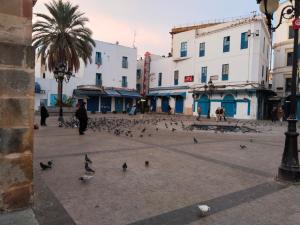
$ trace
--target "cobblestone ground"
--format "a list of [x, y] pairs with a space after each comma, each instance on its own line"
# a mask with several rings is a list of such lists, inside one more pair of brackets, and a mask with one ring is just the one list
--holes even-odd
[[[51, 117], [48, 121], [48, 126], [35, 131], [35, 151], [34, 155], [35, 177], [35, 213], [40, 225], [66, 224], [91, 225], [182, 225], [186, 224], [229, 225], [252, 225], [256, 224], [271, 225], [294, 225], [300, 222], [300, 186], [276, 182], [275, 178], [283, 150], [286, 124], [274, 124], [264, 121], [257, 122], [232, 120], [228, 122], [219, 122], [218, 125], [239, 125], [253, 128], [260, 132], [226, 132], [212, 129], [204, 131], [184, 129], [192, 124], [209, 125], [217, 124], [212, 120], [196, 121], [194, 117], [155, 115], [139, 115], [132, 117], [125, 115], [111, 115], [92, 115], [93, 119], [106, 118], [112, 120], [120, 118], [141, 121], [154, 121], [160, 119], [159, 121], [131, 126], [125, 129], [131, 131], [132, 137], [120, 128], [121, 134], [116, 136], [113, 129], [111, 132], [88, 129], [85, 135], [79, 136], [77, 128], [58, 128], [56, 118]], [[91, 167], [96, 170], [95, 176], [85, 184], [77, 179], [84, 174], [84, 156], [86, 152], [93, 161]], [[207, 204], [212, 208], [208, 216], [201, 217], [196, 204]], [[53, 159], [53, 169], [46, 171], [40, 171], [39, 162], [46, 162]], [[121, 171], [124, 161], [129, 166], [126, 172]], [[150, 161], [150, 166], [145, 168], [144, 161]], [[194, 137], [199, 141], [194, 145]], [[140, 132], [145, 128], [145, 132]]]

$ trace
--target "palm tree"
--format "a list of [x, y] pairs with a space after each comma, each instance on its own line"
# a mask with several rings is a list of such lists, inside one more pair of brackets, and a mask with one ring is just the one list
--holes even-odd
[[[91, 30], [85, 27], [85, 23], [89, 21], [87, 18], [82, 16], [85, 14], [78, 11], [79, 5], [74, 6], [68, 1], [64, 2], [61, 0], [56, 1], [54, 0], [49, 4], [45, 4], [45, 5], [51, 15], [48, 15], [39, 13], [35, 14], [38, 18], [42, 19], [33, 24], [33, 45], [37, 51], [37, 56], [39, 57], [47, 63], [47, 67], [51, 73], [59, 64], [64, 63], [67, 67], [68, 71], [78, 71], [80, 67], [80, 59], [82, 59], [85, 64], [93, 62], [91, 58], [93, 47], [95, 44], [94, 40], [91, 38], [92, 34]], [[59, 91], [62, 91], [62, 84], [58, 83], [58, 87]], [[60, 95], [58, 95], [57, 102], [61, 103]]]

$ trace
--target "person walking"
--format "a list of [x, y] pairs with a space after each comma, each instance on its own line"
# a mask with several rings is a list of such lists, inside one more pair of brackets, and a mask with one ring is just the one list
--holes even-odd
[[172, 109], [170, 105], [168, 103], [168, 115], [171, 115], [172, 111]]
[[202, 110], [200, 106], [199, 105], [197, 109], [198, 115], [197, 120], [200, 121], [201, 120], [201, 116]]
[[272, 109], [271, 114], [271, 118], [272, 122], [275, 122], [276, 120], [276, 114], [277, 108], [274, 106]]
[[40, 110], [40, 114], [41, 118], [40, 123], [41, 126], [47, 126], [46, 123], [46, 118], [50, 117], [49, 116], [49, 114], [44, 104], [42, 104]]
[[216, 121], [217, 123], [220, 119], [220, 107], [218, 107], [215, 112], [216, 116]]
[[86, 103], [82, 102], [77, 110], [75, 114], [76, 117], [79, 121], [79, 135], [84, 135], [84, 131], [86, 131], [88, 118], [87, 116], [87, 112], [85, 108], [85, 104]]
[[280, 122], [282, 126], [284, 114], [284, 110], [283, 109], [280, 105], [277, 110], [277, 118]]
[[221, 116], [223, 117], [224, 121], [227, 121], [226, 116], [226, 111], [224, 107], [221, 107], [222, 111]]

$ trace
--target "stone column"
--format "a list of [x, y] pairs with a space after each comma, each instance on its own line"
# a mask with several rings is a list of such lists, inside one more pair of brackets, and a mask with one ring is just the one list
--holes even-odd
[[33, 144], [34, 80], [34, 51], [31, 46], [32, 26], [32, 0], [0, 0], [0, 211], [10, 211], [27, 207], [31, 205], [33, 192], [32, 189], [33, 171], [32, 160]]

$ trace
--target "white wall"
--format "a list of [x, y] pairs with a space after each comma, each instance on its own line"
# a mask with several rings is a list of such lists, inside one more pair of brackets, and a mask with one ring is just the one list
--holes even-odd
[[[136, 61], [137, 53], [137, 49], [109, 43], [99, 41], [95, 41], [97, 46], [93, 49], [92, 58], [93, 62], [85, 66], [82, 60], [81, 63], [80, 69], [76, 74], [75, 72], [75, 77], [71, 77], [69, 84], [64, 82], [63, 87], [63, 94], [68, 96], [72, 96], [74, 90], [80, 85], [96, 85], [96, 73], [102, 73], [102, 85], [106, 87], [113, 87], [120, 88], [122, 85], [122, 76], [127, 76], [128, 89], [136, 89], [136, 73], [137, 65]], [[44, 70], [41, 66], [40, 60], [36, 58], [35, 73], [36, 81], [41, 85], [41, 89], [45, 91], [45, 94], [36, 94], [35, 105], [35, 109], [39, 109], [38, 108], [40, 104], [40, 99], [48, 99], [48, 107], [50, 104], [50, 94], [57, 94], [57, 83], [53, 77], [53, 73]], [[95, 63], [95, 58], [96, 52], [102, 52], [102, 64], [99, 68]], [[124, 56], [128, 57], [128, 68], [122, 68], [122, 57]], [[43, 80], [42, 75], [44, 71], [47, 78]], [[112, 103], [112, 110], [114, 110], [114, 100]]]
[[[136, 89], [136, 79], [137, 61], [136, 63], [137, 55], [137, 49], [114, 44], [106, 43], [107, 42], [96, 41], [96, 46], [93, 51], [92, 57], [93, 63], [86, 66], [84, 70], [84, 78], [81, 83], [87, 85], [96, 85], [96, 73], [102, 73], [102, 85], [108, 87], [122, 87], [122, 76], [127, 76], [128, 89]], [[101, 52], [102, 58], [102, 64], [100, 67], [95, 64], [95, 58], [96, 52]], [[122, 56], [128, 57], [128, 68], [122, 68]]]
[[[220, 84], [225, 83], [235, 83], [247, 81], [261, 83], [261, 80], [266, 78], [261, 76], [262, 66], [263, 65], [267, 67], [269, 63], [269, 57], [267, 57], [267, 46], [270, 50], [270, 40], [266, 29], [261, 19], [260, 19], [242, 23], [236, 22], [227, 23], [198, 30], [192, 30], [174, 35], [173, 41], [174, 57], [176, 59], [180, 58], [180, 46], [181, 42], [188, 41], [188, 59], [181, 61], [177, 63], [177, 68], [181, 67], [184, 71], [184, 75], [190, 74], [195, 76], [195, 83], [200, 83], [201, 75], [201, 67], [207, 66], [208, 70], [208, 82], [209, 76], [218, 75], [219, 79], [215, 82]], [[250, 29], [252, 33], [259, 29], [259, 36], [252, 35], [249, 40], [247, 49], [240, 49], [241, 37], [241, 33], [249, 31]], [[224, 82], [222, 80], [222, 64], [229, 64], [229, 80]], [[230, 36], [230, 52], [223, 53], [223, 38], [226, 36]], [[199, 44], [205, 41], [205, 57], [199, 57]], [[265, 37], [265, 48], [263, 51], [263, 39]]]

